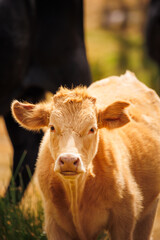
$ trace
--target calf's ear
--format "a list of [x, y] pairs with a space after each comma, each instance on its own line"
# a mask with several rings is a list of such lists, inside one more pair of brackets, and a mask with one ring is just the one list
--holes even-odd
[[130, 121], [129, 117], [125, 111], [125, 108], [129, 106], [130, 105], [128, 102], [122, 101], [116, 101], [110, 105], [102, 111], [100, 110], [98, 114], [98, 127], [101, 128], [106, 127], [110, 129], [121, 127], [126, 124]]
[[39, 130], [44, 127], [47, 126], [48, 126], [50, 113], [51, 109], [51, 105], [46, 103], [33, 104], [27, 103], [23, 103], [16, 100], [15, 99], [12, 103], [11, 108], [12, 114], [16, 121], [23, 127], [29, 130]]

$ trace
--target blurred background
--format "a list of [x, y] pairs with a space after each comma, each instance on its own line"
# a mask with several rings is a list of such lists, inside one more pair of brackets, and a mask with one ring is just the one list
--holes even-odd
[[[84, 0], [84, 22], [85, 36], [86, 50], [89, 63], [93, 80], [94, 81], [113, 75], [122, 75], [127, 69], [135, 73], [139, 80], [143, 82], [150, 87], [154, 88], [159, 94], [159, 70], [157, 64], [151, 60], [147, 54], [145, 42], [146, 22], [147, 22], [148, 8], [149, 0]], [[8, 184], [11, 174], [11, 170], [13, 151], [5, 126], [3, 118], [0, 116], [0, 190], [0, 194], [3, 195]], [[160, 215], [159, 213], [155, 227], [155, 240], [160, 239], [160, 228], [159, 224], [160, 220]]]
[[123, 73], [128, 69], [134, 72], [141, 81], [150, 86], [159, 92], [158, 77], [158, 67], [147, 55], [145, 43], [146, 26], [148, 13], [149, 0], [115, 0], [111, 1], [103, 0], [84, 0], [85, 20], [86, 44], [88, 58], [90, 65], [93, 78], [94, 81], [112, 75], [119, 75]]

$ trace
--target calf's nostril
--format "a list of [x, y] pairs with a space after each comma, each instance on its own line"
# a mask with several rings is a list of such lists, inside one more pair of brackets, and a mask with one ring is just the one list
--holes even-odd
[[73, 162], [74, 166], [77, 166], [79, 161], [79, 159], [78, 159]]
[[62, 160], [60, 160], [60, 164], [63, 165], [64, 165], [64, 161]]

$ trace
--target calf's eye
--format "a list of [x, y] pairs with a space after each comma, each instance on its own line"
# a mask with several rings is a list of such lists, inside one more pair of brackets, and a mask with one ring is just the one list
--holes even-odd
[[52, 132], [56, 131], [55, 130], [54, 126], [50, 126], [51, 133]]
[[88, 133], [89, 134], [93, 134], [95, 132], [95, 128], [91, 128]]

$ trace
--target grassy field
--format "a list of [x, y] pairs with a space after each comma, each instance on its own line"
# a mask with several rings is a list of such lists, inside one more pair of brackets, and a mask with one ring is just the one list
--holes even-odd
[[47, 239], [42, 229], [43, 221], [44, 217], [43, 216], [43, 212], [41, 204], [39, 204], [37, 214], [34, 213], [28, 209], [26, 213], [25, 214], [25, 210], [21, 207], [14, 205], [16, 204], [11, 204], [8, 200], [4, 199], [0, 199], [0, 239], [3, 240], [35, 240], [37, 239], [41, 240], [45, 240]]
[[[140, 80], [148, 85], [154, 87], [159, 93], [159, 87], [157, 83], [158, 75], [158, 70], [155, 64], [147, 58], [144, 49], [143, 38], [141, 34], [130, 32], [113, 32], [105, 31], [101, 29], [94, 30], [86, 31], [86, 44], [87, 54], [91, 69], [92, 76], [94, 81], [112, 75], [119, 75], [124, 73], [126, 69], [128, 69], [134, 72]], [[23, 201], [20, 205], [10, 204], [7, 199], [0, 199], [0, 240], [31, 240], [38, 239], [45, 240], [46, 238], [45, 234], [43, 234], [43, 223], [44, 217], [39, 193], [35, 194], [36, 190], [38, 192], [38, 188], [34, 189], [33, 184], [31, 184]], [[13, 151], [6, 132], [3, 120], [0, 118], [0, 194], [3, 195], [7, 186], [11, 173], [10, 169], [12, 161], [12, 157]], [[154, 240], [160, 240], [160, 228], [159, 224], [160, 220], [160, 210], [159, 212], [155, 226]], [[99, 239], [108, 239], [105, 235], [99, 237]]]

